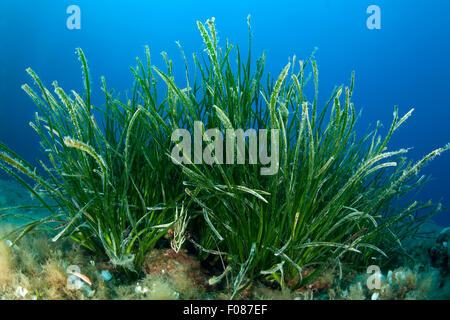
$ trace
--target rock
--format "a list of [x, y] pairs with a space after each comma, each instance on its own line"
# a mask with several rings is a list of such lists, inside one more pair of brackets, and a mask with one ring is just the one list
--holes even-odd
[[431, 261], [432, 266], [439, 269], [444, 276], [450, 273], [450, 268], [449, 261], [450, 263], [449, 254], [449, 250], [448, 243], [450, 240], [450, 228], [444, 228], [439, 234], [434, 245], [429, 249], [429, 254]]
[[201, 268], [200, 263], [196, 258], [190, 255], [184, 250], [180, 250], [178, 253], [171, 249], [161, 250], [154, 249], [149, 252], [145, 258], [144, 263], [144, 269], [147, 274], [151, 276], [155, 276], [163, 279], [167, 279], [172, 284], [175, 291], [179, 292], [182, 298], [191, 298], [189, 292], [200, 292], [211, 288], [208, 284], [208, 278]]

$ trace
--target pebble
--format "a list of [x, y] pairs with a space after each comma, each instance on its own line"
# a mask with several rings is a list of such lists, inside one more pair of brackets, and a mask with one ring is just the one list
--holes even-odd
[[[12, 241], [11, 241], [7, 239], [8, 240], [5, 240], [6, 245], [9, 247], [11, 247], [13, 245]], [[14, 250], [15, 250], [19, 249], [17, 245], [15, 245], [11, 248]]]
[[101, 273], [101, 277], [106, 281], [110, 281], [112, 278], [112, 276], [110, 272], [106, 270], [102, 270]]
[[25, 296], [28, 294], [28, 290], [27, 289], [22, 287], [23, 286], [18, 286], [15, 291], [15, 295], [18, 297], [25, 298]]

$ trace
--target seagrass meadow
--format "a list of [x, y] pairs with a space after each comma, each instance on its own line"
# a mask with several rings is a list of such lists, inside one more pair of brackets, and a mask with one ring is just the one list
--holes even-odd
[[[0, 263], [0, 297], [7, 299], [409, 299], [450, 299], [448, 228], [441, 230], [428, 219], [444, 209], [439, 203], [417, 201], [416, 194], [429, 180], [420, 171], [428, 162], [450, 148], [450, 144], [434, 149], [417, 161], [408, 159], [408, 149], [391, 149], [389, 141], [413, 113], [413, 109], [400, 113], [395, 106], [391, 124], [382, 132], [380, 122], [368, 133], [356, 130], [357, 119], [362, 115], [352, 101], [356, 74], [349, 75], [349, 85], [336, 86], [323, 106], [318, 96], [319, 73], [314, 53], [302, 61], [293, 56], [277, 75], [265, 71], [265, 53], [253, 60], [250, 16], [248, 22], [249, 44], [245, 54], [228, 40], [219, 42], [214, 18], [197, 25], [205, 50], [189, 59], [177, 41], [185, 70], [185, 79], [174, 77], [174, 62], [163, 52], [164, 66], [153, 66], [148, 46], [143, 59], [137, 59], [137, 66], [129, 69], [134, 79], [131, 92], [123, 96], [108, 86], [106, 79], [101, 79], [104, 103], [93, 105], [91, 80], [86, 57], [82, 49], [76, 49], [82, 68], [83, 92], [66, 91], [56, 82], [46, 85], [31, 68], [27, 69], [31, 82], [21, 87], [36, 105], [35, 119], [29, 123], [39, 137], [42, 154], [37, 168], [14, 151], [14, 146], [0, 145], [0, 166], [15, 182], [2, 183]], [[249, 136], [231, 157], [241, 157], [241, 162], [225, 163], [218, 161], [215, 140], [204, 134], [209, 127], [223, 131], [268, 129], [270, 139], [278, 138], [278, 144], [257, 145], [257, 149], [278, 155], [275, 174], [261, 174], [266, 164], [252, 162], [246, 151], [252, 148]], [[174, 161], [174, 133], [179, 128], [195, 135], [197, 121], [203, 123], [204, 154], [209, 150], [214, 163]], [[380, 287], [366, 287], [369, 275], [366, 270], [373, 264], [382, 271]], [[26, 194], [26, 200], [17, 197]]]

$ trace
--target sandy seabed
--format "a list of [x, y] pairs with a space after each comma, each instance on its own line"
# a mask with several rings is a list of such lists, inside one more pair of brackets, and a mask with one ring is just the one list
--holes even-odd
[[[225, 278], [221, 283], [210, 286], [208, 280], [219, 271], [208, 268], [185, 250], [176, 253], [172, 249], [160, 248], [151, 250], [146, 256], [142, 276], [134, 280], [124, 279], [106, 259], [95, 256], [71, 240], [59, 240], [53, 243], [51, 231], [37, 231], [24, 237], [16, 246], [8, 239], [0, 241], [0, 299], [14, 300], [69, 299], [229, 299], [232, 293]], [[375, 299], [379, 300], [430, 299], [450, 299], [450, 251], [448, 245], [450, 238], [450, 228], [443, 228], [429, 222], [425, 227], [430, 236], [405, 243], [410, 258], [396, 262], [398, 267], [382, 271], [378, 289], [369, 289], [367, 285], [368, 277], [372, 274], [364, 273], [346, 272], [344, 267], [343, 277], [339, 280], [339, 271], [335, 269], [328, 270], [307, 286], [296, 291], [282, 290], [270, 283], [255, 282], [238, 296], [237, 299], [346, 299], [352, 300]], [[38, 204], [28, 191], [14, 181], [0, 180], [0, 208]], [[0, 221], [0, 237], [4, 237], [15, 226], [24, 221], [16, 218], [8, 218]], [[8, 213], [18, 213], [33, 217], [43, 217], [47, 212], [36, 210], [9, 210]]]

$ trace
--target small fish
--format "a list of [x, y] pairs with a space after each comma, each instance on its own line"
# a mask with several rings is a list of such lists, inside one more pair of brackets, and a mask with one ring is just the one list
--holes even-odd
[[74, 272], [68, 271], [68, 273], [77, 277], [83, 281], [90, 286], [92, 285], [92, 283], [90, 279], [85, 275], [77, 272]]

